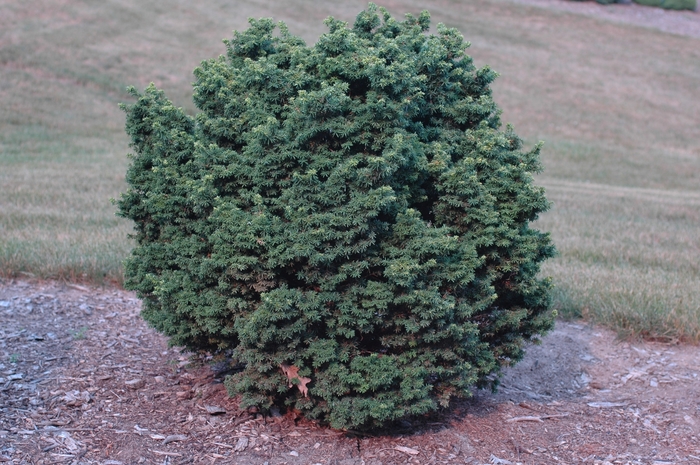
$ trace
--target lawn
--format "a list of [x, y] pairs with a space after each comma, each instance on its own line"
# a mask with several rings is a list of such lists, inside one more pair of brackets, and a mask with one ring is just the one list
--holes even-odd
[[[611, 325], [623, 333], [700, 342], [700, 96], [700, 39], [507, 0], [456, 1], [391, 0], [384, 3], [395, 15], [429, 9], [434, 21], [457, 27], [472, 44], [470, 53], [478, 66], [489, 65], [501, 74], [494, 86], [494, 96], [503, 110], [503, 120], [513, 124], [528, 146], [544, 140], [542, 156], [545, 172], [536, 179], [546, 188], [553, 207], [536, 225], [551, 232], [561, 254], [546, 264], [543, 271], [555, 280], [555, 307], [566, 316], [582, 316]], [[321, 20], [331, 15], [350, 22], [367, 3], [356, 1], [318, 3], [310, 0], [166, 2], [125, 0], [97, 2], [70, 0], [55, 2], [0, 0], [0, 273], [6, 276], [29, 276], [96, 283], [121, 283], [121, 261], [130, 251], [130, 223], [116, 217], [110, 200], [124, 190], [129, 148], [119, 103], [131, 101], [125, 89], [130, 84], [142, 89], [152, 80], [179, 106], [194, 114], [191, 98], [192, 70], [204, 59], [225, 53], [221, 40], [246, 27], [248, 17], [272, 16], [285, 21], [293, 32], [311, 43], [326, 29]]]

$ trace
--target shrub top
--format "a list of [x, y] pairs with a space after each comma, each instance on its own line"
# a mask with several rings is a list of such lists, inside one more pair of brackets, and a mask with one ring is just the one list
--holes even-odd
[[548, 205], [542, 189], [533, 185], [531, 173], [539, 171], [539, 146], [526, 152], [510, 126], [501, 132], [499, 113], [489, 87], [497, 74], [488, 68], [476, 69], [457, 30], [438, 25], [436, 35], [428, 35], [429, 13], [397, 21], [371, 3], [352, 26], [332, 18], [325, 20], [329, 30], [310, 48], [281, 22], [277, 36], [272, 19], [250, 20], [250, 28], [226, 42], [227, 56], [203, 62], [195, 71], [194, 102], [201, 112], [191, 119], [151, 85], [127, 107], [127, 127], [135, 152], [127, 176], [129, 188], [118, 203], [120, 214], [135, 221], [137, 245], [126, 265], [127, 285], [144, 300], [143, 316], [174, 343], [194, 350], [224, 353], [246, 368], [226, 381], [232, 393], [243, 393], [243, 406], [283, 403], [340, 428], [363, 428], [447, 406], [452, 396], [468, 396], [473, 385], [485, 385], [499, 367], [522, 357], [522, 344], [552, 327], [548, 281], [537, 278], [540, 262], [555, 253], [548, 236], [528, 226]]

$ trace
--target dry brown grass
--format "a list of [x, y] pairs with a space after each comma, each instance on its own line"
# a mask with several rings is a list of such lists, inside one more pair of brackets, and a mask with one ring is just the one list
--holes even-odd
[[[570, 314], [587, 314], [628, 331], [669, 333], [699, 341], [700, 306], [698, 302], [700, 247], [697, 233], [700, 179], [700, 36], [672, 34], [655, 28], [652, 21], [634, 24], [620, 20], [622, 6], [595, 12], [596, 5], [552, 0], [485, 0], [480, 2], [393, 0], [383, 2], [395, 15], [429, 9], [435, 21], [458, 27], [472, 44], [471, 53], [479, 67], [487, 63], [502, 74], [494, 86], [494, 96], [504, 110], [503, 121], [512, 123], [529, 145], [543, 139], [545, 174], [538, 179], [547, 187], [555, 206], [538, 224], [551, 231], [562, 255], [545, 266], [557, 284], [557, 307]], [[120, 281], [122, 258], [129, 252], [128, 223], [115, 218], [109, 200], [123, 190], [128, 147], [118, 102], [130, 99], [123, 89], [132, 84], [142, 89], [153, 80], [176, 103], [191, 112], [191, 71], [202, 60], [225, 52], [220, 40], [245, 27], [247, 17], [275, 16], [310, 43], [326, 30], [321, 20], [330, 15], [349, 21], [366, 5], [363, 1], [318, 3], [310, 0], [167, 2], [124, 0], [113, 2], [0, 0], [0, 270], [5, 274], [31, 273], [41, 277]], [[687, 12], [663, 12], [665, 25], [670, 19], [689, 28], [700, 16]]]

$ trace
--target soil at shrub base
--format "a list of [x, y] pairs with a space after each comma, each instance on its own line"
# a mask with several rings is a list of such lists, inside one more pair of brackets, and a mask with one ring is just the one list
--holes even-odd
[[166, 339], [151, 329], [139, 318], [140, 304], [132, 293], [49, 282], [4, 281], [0, 281], [0, 462], [19, 464], [75, 463], [112, 465], [142, 463], [272, 464], [476, 464], [629, 463], [633, 464], [700, 463], [700, 347], [650, 342], [620, 342], [610, 332], [584, 324], [558, 321], [556, 329], [538, 346], [529, 347], [524, 361], [506, 371], [499, 393], [476, 392], [474, 398], [456, 404], [453, 409], [427, 418], [406, 422], [381, 435], [363, 437], [318, 426], [292, 414], [267, 416], [238, 409], [236, 399], [228, 398], [215, 364], [192, 365], [189, 355], [167, 346]]

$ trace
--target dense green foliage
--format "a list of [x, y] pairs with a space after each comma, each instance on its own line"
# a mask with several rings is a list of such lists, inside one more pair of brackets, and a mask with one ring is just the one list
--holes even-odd
[[[697, 6], [697, 0], [632, 0], [636, 3], [647, 6], [651, 6], [674, 10], [696, 10]], [[600, 4], [630, 3], [629, 1], [621, 0], [595, 0]], [[586, 1], [584, 0], [574, 0], [577, 1]]]
[[151, 86], [127, 107], [127, 127], [135, 152], [127, 177], [130, 187], [118, 202], [120, 214], [135, 221], [137, 245], [126, 265], [127, 287], [137, 291], [144, 302], [143, 317], [177, 344], [194, 350], [226, 353], [245, 368], [226, 381], [231, 393], [242, 393], [243, 405], [285, 404], [339, 428], [369, 427], [446, 406], [452, 396], [468, 396], [473, 385], [486, 386], [501, 366], [521, 359], [523, 343], [552, 328], [548, 281], [537, 278], [540, 263], [555, 252], [548, 236], [527, 226], [548, 206], [542, 189], [533, 185], [531, 173], [539, 171], [539, 146], [527, 152], [510, 127], [501, 132], [499, 114], [489, 87], [497, 74], [488, 68], [476, 69], [465, 51], [467, 45], [457, 31], [438, 24], [437, 35], [428, 35], [429, 14], [397, 21], [371, 3], [351, 27], [330, 17], [326, 22], [330, 30], [311, 48], [280, 24], [277, 36], [271, 19], [250, 20], [251, 27], [226, 43], [228, 55], [204, 62], [195, 70], [194, 101], [201, 112], [192, 119]]
[[660, 7], [665, 9], [680, 10], [695, 10], [697, 7], [697, 0], [634, 0], [636, 3], [649, 6], [655, 6]]

